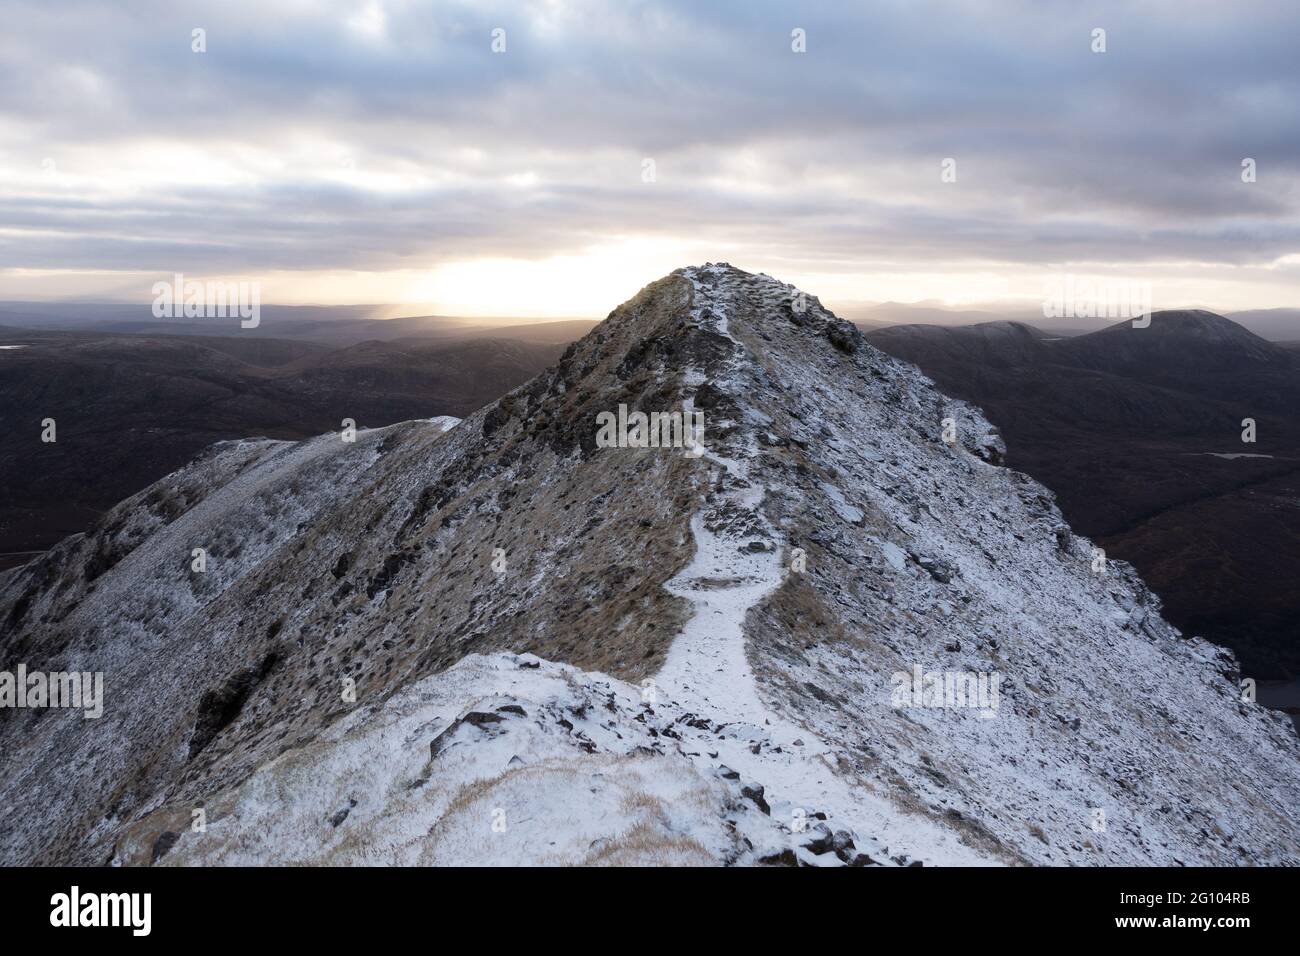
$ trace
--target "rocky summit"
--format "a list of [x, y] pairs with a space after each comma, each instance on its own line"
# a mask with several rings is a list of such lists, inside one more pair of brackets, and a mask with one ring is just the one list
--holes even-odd
[[421, 420], [292, 442], [256, 439], [220, 443], [32, 563], [0, 575], [0, 672], [103, 674], [102, 714], [38, 707], [0, 709], [0, 862], [7, 864], [768, 864], [1300, 864], [1300, 742], [1284, 717], [1244, 699], [1231, 653], [1171, 627], [1136, 574], [1070, 531], [1047, 489], [1003, 465], [1003, 442], [976, 407], [946, 398], [915, 367], [884, 355], [810, 296], [772, 278], [714, 264], [680, 270], [647, 286], [531, 382], [462, 420]]

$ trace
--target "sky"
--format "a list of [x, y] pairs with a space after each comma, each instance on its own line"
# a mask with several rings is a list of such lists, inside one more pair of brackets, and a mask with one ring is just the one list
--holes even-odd
[[[1099, 282], [1148, 284], [1156, 308], [1199, 306], [1223, 310], [1300, 306], [1300, 56], [1300, 3], [1279, 2], [925, 2], [542, 0], [506, 4], [495, 0], [219, 0], [215, 2], [0, 0], [0, 299], [149, 300], [153, 282], [166, 277], [260, 281], [264, 303], [398, 303], [417, 311], [470, 316], [601, 317], [649, 282], [682, 265], [719, 260], [795, 283], [830, 305], [874, 302], [1036, 303], [1063, 273]], [[1254, 182], [1242, 181], [1244, 160], [1254, 160]]]

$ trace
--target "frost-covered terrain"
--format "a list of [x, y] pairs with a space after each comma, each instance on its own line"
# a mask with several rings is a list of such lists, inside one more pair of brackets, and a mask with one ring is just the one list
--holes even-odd
[[[1173, 631], [1137, 577], [1070, 533], [1045, 488], [1001, 466], [1002, 442], [977, 410], [945, 398], [916, 370], [869, 347], [856, 330], [782, 282], [711, 264], [656, 281], [568, 351], [556, 368], [463, 421], [418, 421], [293, 444], [263, 440], [227, 443], [110, 512], [96, 529], [0, 579], [0, 669], [105, 671], [105, 716], [96, 722], [65, 712], [0, 711], [0, 861], [53, 863], [771, 863], [821, 865], [1300, 863], [1300, 743], [1285, 720], [1241, 698], [1231, 654]], [[704, 411], [704, 450], [596, 447], [596, 415], [623, 405], [647, 412]], [[899, 696], [902, 676], [914, 673], [996, 689], [975, 702]]]

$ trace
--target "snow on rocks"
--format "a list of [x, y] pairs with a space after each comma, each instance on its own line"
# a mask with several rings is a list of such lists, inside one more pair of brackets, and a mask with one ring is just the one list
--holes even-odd
[[437, 416], [427, 420], [428, 422], [444, 432], [454, 427], [460, 423], [461, 419], [453, 416]]
[[309, 746], [292, 750], [261, 768], [248, 781], [208, 802], [206, 832], [193, 832], [176, 813], [162, 810], [131, 827], [112, 861], [119, 865], [150, 861], [164, 865], [328, 864], [333, 865], [704, 865], [759, 861], [865, 865], [888, 861], [881, 847], [859, 848], [850, 832], [832, 831], [813, 816], [807, 828], [793, 833], [763, 808], [762, 789], [704, 755], [726, 729], [674, 702], [647, 702], [642, 687], [525, 655], [468, 656], [443, 674], [424, 679], [379, 704], [359, 707]]
[[845, 521], [851, 524], [861, 524], [864, 518], [864, 513], [861, 509], [849, 504], [841, 490], [837, 487], [828, 483], [822, 483], [820, 488], [831, 501], [834, 511]]

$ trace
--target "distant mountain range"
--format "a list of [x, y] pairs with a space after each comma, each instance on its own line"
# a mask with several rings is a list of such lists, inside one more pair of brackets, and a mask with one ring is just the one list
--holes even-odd
[[0, 326], [48, 330], [76, 330], [129, 334], [212, 337], [234, 335], [242, 339], [273, 338], [340, 346], [375, 340], [489, 337], [563, 345], [583, 335], [596, 324], [594, 320], [576, 319], [531, 321], [514, 318], [489, 319], [434, 315], [392, 315], [399, 307], [374, 305], [344, 306], [262, 306], [259, 325], [242, 329], [239, 318], [155, 318], [148, 304], [19, 302], [0, 300]]
[[[1065, 317], [1059, 318], [1045, 318], [1038, 307], [1026, 307], [1022, 304], [992, 304], [971, 308], [955, 308], [936, 303], [887, 303], [853, 303], [840, 307], [840, 313], [868, 331], [889, 326], [913, 324], [960, 326], [1005, 321], [1013, 321], [1046, 331], [1054, 335], [1076, 336], [1100, 330], [1112, 324], [1114, 319]], [[1300, 342], [1300, 309], [1276, 308], [1229, 313], [1227, 317], [1260, 337], [1277, 342]]]
[[[1300, 470], [1300, 353], [1263, 339], [1232, 320], [1204, 311], [1155, 312], [1147, 329], [1124, 322], [1078, 337], [1056, 337], [1020, 322], [997, 322], [949, 328], [913, 324], [870, 331], [867, 338], [877, 347], [917, 365], [949, 393], [978, 404], [1006, 436], [1009, 462], [1053, 488], [1074, 528], [1094, 538], [1112, 554], [1132, 562], [1165, 601], [1168, 618], [1180, 628], [1236, 649], [1249, 675], [1291, 679], [1300, 668]], [[1242, 421], [1254, 418], [1257, 441], [1244, 444]]]
[[[581, 337], [598, 323], [595, 319], [527, 320], [515, 317], [477, 318], [436, 315], [408, 315], [394, 305], [316, 306], [264, 305], [261, 324], [255, 329], [240, 329], [236, 319], [154, 319], [148, 305], [0, 301], [0, 324], [30, 328], [95, 330], [145, 334], [222, 335], [300, 339], [340, 345], [375, 339], [386, 340], [408, 337], [499, 335], [530, 341], [565, 343]], [[1016, 303], [994, 303], [966, 308], [950, 307], [938, 302], [849, 302], [838, 305], [838, 313], [866, 331], [895, 325], [918, 324], [957, 326], [1003, 321], [1019, 322], [1058, 335], [1078, 336], [1107, 327], [1112, 320], [1101, 318], [1044, 318], [1041, 308]], [[1227, 317], [1261, 337], [1278, 343], [1300, 343], [1300, 309], [1278, 308], [1227, 313]]]

